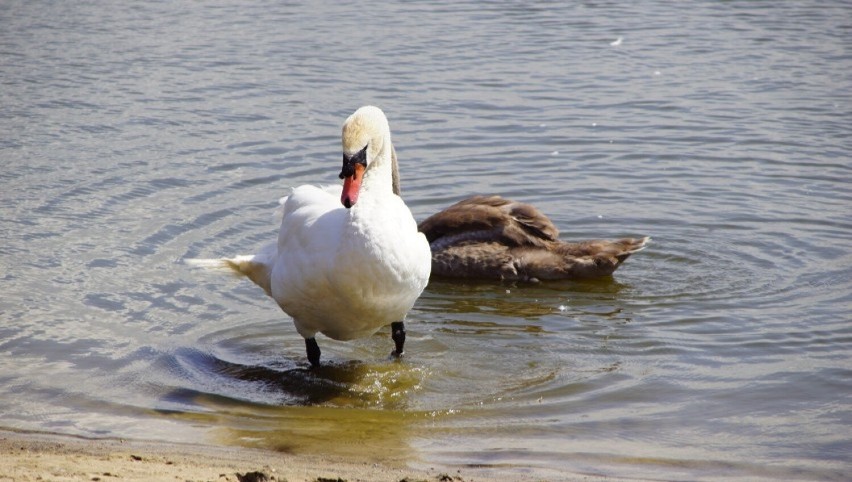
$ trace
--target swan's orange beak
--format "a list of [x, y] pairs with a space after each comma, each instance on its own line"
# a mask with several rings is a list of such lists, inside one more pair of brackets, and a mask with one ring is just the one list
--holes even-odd
[[367, 165], [367, 150], [368, 146], [366, 146], [354, 155], [348, 156], [344, 153], [342, 169], [339, 175], [340, 179], [344, 179], [343, 191], [341, 197], [342, 204], [348, 209], [352, 207], [357, 202], [363, 178]]
[[357, 201], [364, 173], [366, 167], [361, 164], [354, 164], [354, 171], [352, 175], [344, 177], [344, 183], [341, 198], [341, 202], [347, 209], [352, 207]]

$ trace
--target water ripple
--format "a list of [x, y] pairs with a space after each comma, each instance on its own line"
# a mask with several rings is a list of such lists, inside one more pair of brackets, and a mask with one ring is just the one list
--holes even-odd
[[[848, 7], [840, 1], [821, 5], [697, 2], [686, 16], [667, 5], [469, 2], [388, 5], [380, 17], [347, 4], [240, 4], [138, 3], [123, 9], [69, 2], [42, 9], [37, 3], [12, 1], [0, 7], [2, 71], [0, 214], [0, 413], [7, 427], [102, 436], [200, 440], [297, 452], [329, 449], [322, 433], [346, 442], [343, 453], [360, 458], [366, 449], [400, 458], [545, 471], [662, 479], [767, 478], [841, 479], [848, 472], [850, 359], [849, 309], [852, 285], [850, 178]], [[388, 330], [352, 344], [321, 340], [328, 367], [308, 371], [303, 341], [273, 302], [246, 281], [189, 271], [182, 258], [247, 254], [276, 239], [276, 201], [296, 185], [338, 183], [339, 128], [352, 109], [370, 102], [388, 112], [400, 161], [404, 196], [418, 220], [473, 193], [496, 193], [535, 204], [554, 220], [565, 240], [650, 235], [654, 242], [607, 279], [538, 284], [432, 282], [409, 316], [407, 358], [391, 362]]]

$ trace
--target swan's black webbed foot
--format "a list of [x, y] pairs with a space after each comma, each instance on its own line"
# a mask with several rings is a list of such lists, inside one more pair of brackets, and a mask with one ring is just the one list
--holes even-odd
[[309, 338], [305, 340], [306, 349], [307, 353], [307, 357], [312, 367], [318, 367], [320, 364], [320, 360], [321, 352], [319, 347], [315, 338]]
[[398, 322], [393, 322], [391, 325], [392, 334], [392, 338], [395, 344], [395, 349], [391, 355], [398, 358], [404, 353], [404, 345], [406, 337], [406, 333], [404, 325], [404, 322], [400, 321]]

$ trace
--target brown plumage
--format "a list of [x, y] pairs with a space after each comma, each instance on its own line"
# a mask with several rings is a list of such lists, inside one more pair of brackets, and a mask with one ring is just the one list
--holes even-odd
[[563, 279], [592, 278], [610, 275], [632, 254], [643, 249], [650, 238], [628, 238], [617, 240], [596, 240], [571, 243], [559, 240], [559, 232], [550, 220], [533, 206], [493, 195], [471, 197], [455, 204], [419, 223], [419, 230], [426, 235], [432, 249], [432, 275], [452, 277], [533, 281]]

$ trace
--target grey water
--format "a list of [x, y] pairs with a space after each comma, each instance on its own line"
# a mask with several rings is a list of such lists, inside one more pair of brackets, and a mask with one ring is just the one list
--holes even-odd
[[[566, 474], [667, 479], [846, 479], [852, 466], [852, 9], [847, 2], [442, 2], [63, 2], [7, 0], [0, 3], [0, 428], [68, 434], [260, 447], [298, 453], [325, 451], [368, 460], [488, 467], [558, 479]], [[409, 315], [407, 353], [400, 363], [387, 359], [392, 346], [387, 330], [359, 342], [320, 340], [328, 366], [311, 372], [304, 361], [304, 345], [287, 317], [250, 282], [192, 270], [183, 259], [249, 254], [276, 237], [276, 201], [295, 185], [339, 183], [340, 124], [365, 103], [378, 105], [387, 113], [400, 159], [403, 197], [419, 220], [471, 194], [494, 193], [537, 205], [570, 240], [650, 235], [654, 242], [606, 280], [533, 284], [432, 281]]]

